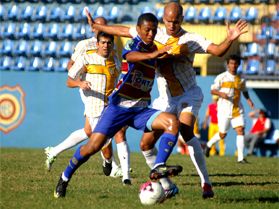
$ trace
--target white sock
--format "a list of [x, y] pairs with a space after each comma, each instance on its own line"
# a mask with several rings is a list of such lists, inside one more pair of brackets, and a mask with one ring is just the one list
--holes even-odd
[[130, 154], [129, 147], [126, 141], [124, 141], [122, 142], [117, 144], [116, 143], [118, 156], [120, 163], [123, 175], [122, 180], [129, 179], [130, 179], [130, 174], [129, 170], [130, 166]]
[[62, 152], [73, 147], [88, 138], [87, 134], [85, 133], [84, 129], [80, 129], [73, 132], [62, 142], [53, 148], [51, 152], [51, 155], [56, 156], [60, 154]]
[[[152, 169], [154, 167], [157, 153], [157, 149], [154, 147], [153, 149], [145, 151], [142, 151], [142, 153], [145, 158], [147, 165]], [[173, 183], [171, 182], [169, 178], [162, 178], [161, 177], [160, 182], [162, 186], [165, 190], [170, 188]]]
[[219, 134], [220, 133], [216, 133], [207, 143], [207, 146], [211, 148], [212, 146], [213, 145], [220, 140], [221, 140], [221, 138]]
[[202, 186], [206, 183], [211, 185], [207, 171], [206, 164], [200, 143], [196, 137], [194, 137], [189, 141], [187, 142], [189, 153], [192, 161], [200, 177]]
[[62, 178], [64, 182], [65, 180], [67, 182], [69, 179], [64, 175], [64, 171], [62, 174]]
[[106, 161], [108, 163], [112, 163], [112, 158], [114, 157], [112, 157], [108, 159], [105, 158], [103, 154], [102, 149], [100, 153], [103, 160], [104, 161]]
[[244, 158], [244, 136], [242, 135], [237, 135], [236, 139], [236, 143], [238, 152], [238, 161], [242, 161]]

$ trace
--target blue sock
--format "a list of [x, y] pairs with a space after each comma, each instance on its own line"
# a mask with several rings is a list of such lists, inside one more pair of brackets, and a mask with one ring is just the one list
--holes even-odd
[[76, 151], [73, 156], [69, 162], [69, 165], [67, 167], [64, 171], [64, 173], [65, 177], [67, 177], [70, 181], [70, 179], [78, 167], [88, 160], [90, 156], [82, 156], [80, 153], [80, 151], [81, 145]]
[[158, 153], [156, 158], [155, 165], [158, 164], [165, 164], [173, 149], [176, 144], [178, 137], [179, 136], [167, 133], [164, 133], [161, 137], [159, 145]]

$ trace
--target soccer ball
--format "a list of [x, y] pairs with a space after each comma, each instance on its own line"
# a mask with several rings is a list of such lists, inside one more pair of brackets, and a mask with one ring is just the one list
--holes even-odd
[[154, 205], [154, 204], [163, 202], [165, 198], [164, 190], [162, 186], [159, 182], [151, 182], [149, 181], [141, 185], [139, 193], [139, 197], [142, 204], [145, 205]]

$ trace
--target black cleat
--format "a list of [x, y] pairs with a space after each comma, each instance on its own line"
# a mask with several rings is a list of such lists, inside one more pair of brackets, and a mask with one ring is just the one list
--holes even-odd
[[112, 163], [110, 162], [111, 163], [104, 161], [103, 164], [103, 172], [106, 176], [110, 176], [112, 169]]
[[211, 148], [206, 145], [206, 147], [204, 149], [204, 153], [206, 157], [209, 157], [210, 151]]
[[214, 193], [212, 189], [212, 186], [209, 184], [205, 183], [202, 188], [202, 197], [205, 199], [209, 198], [213, 198], [214, 197]]
[[171, 166], [164, 165], [160, 165], [153, 169], [152, 169], [149, 176], [152, 181], [155, 181], [165, 177], [173, 176], [177, 176], [183, 170], [182, 166], [177, 165]]
[[59, 179], [58, 183], [56, 187], [56, 190], [54, 192], [54, 197], [57, 198], [65, 197], [66, 193], [66, 190], [68, 185], [68, 181], [64, 181], [62, 178], [62, 174]]

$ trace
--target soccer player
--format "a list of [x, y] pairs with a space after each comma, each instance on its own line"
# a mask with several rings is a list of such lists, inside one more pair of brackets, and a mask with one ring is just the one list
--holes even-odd
[[241, 60], [238, 55], [230, 55], [227, 60], [227, 71], [218, 75], [215, 80], [213, 85], [211, 87], [211, 94], [219, 96], [218, 105], [218, 121], [219, 133], [215, 134], [212, 139], [209, 140], [205, 149], [205, 154], [208, 158], [211, 146], [221, 139], [225, 139], [226, 136], [231, 124], [237, 133], [236, 142], [238, 154], [238, 163], [247, 163], [244, 157], [244, 132], [245, 128], [244, 117], [244, 111], [240, 100], [241, 98], [241, 91], [251, 109], [253, 109], [254, 105], [248, 94], [245, 83], [245, 80], [240, 77], [237, 73], [237, 68], [239, 67]]
[[154, 130], [163, 132], [159, 146], [158, 154], [153, 168], [150, 172], [149, 176], [151, 180], [155, 181], [163, 177], [178, 175], [182, 170], [182, 166], [169, 166], [165, 165], [166, 161], [171, 153], [177, 141], [179, 122], [176, 116], [172, 114], [156, 110], [148, 107], [151, 99], [150, 94], [154, 80], [155, 74], [156, 58], [166, 53], [172, 47], [164, 47], [158, 51], [153, 41], [157, 31], [158, 21], [156, 17], [150, 13], [144, 13], [138, 19], [137, 26], [138, 36], [126, 44], [122, 57], [127, 60], [128, 66], [128, 71], [124, 73], [116, 88], [109, 98], [109, 103], [103, 112], [100, 119], [93, 132], [87, 144], [78, 148], [75, 153], [68, 166], [61, 175], [56, 188], [55, 197], [64, 197], [66, 193], [66, 189], [69, 181], [77, 168], [89, 159], [89, 157], [99, 151], [109, 137], [113, 136], [118, 130], [127, 125], [146, 132]]
[[[113, 156], [112, 144], [111, 141], [102, 149], [101, 155], [103, 159], [103, 170], [105, 175], [115, 177], [122, 176], [123, 174], [122, 180], [124, 184], [130, 184], [129, 163], [130, 156], [129, 155], [129, 149], [125, 137], [125, 128], [115, 135], [115, 140], [117, 144], [117, 149], [121, 165], [121, 169], [116, 163]], [[85, 122], [84, 129], [80, 129], [75, 131], [68, 136], [63, 142], [54, 147], [46, 147], [45, 151], [47, 158], [45, 162], [47, 169], [50, 170], [52, 165], [59, 154], [66, 150], [71, 148], [88, 138], [92, 134], [92, 129], [89, 122], [87, 117], [85, 117]], [[71, 57], [71, 59], [68, 64], [67, 69], [70, 70], [70, 69], [77, 59], [78, 57], [95, 52], [96, 51], [97, 37], [98, 31], [94, 30], [95, 36], [91, 38], [80, 41], [75, 48], [74, 52]], [[85, 106], [85, 116], [89, 116], [92, 115], [90, 109], [95, 105], [91, 102], [96, 100], [89, 100], [85, 95], [85, 91], [80, 88], [80, 95], [83, 102]], [[101, 17], [97, 17], [95, 20], [98, 24], [105, 25], [107, 24], [106, 18]]]
[[[203, 95], [199, 86], [197, 86], [193, 64], [195, 53], [208, 53], [217, 56], [223, 56], [227, 51], [235, 40], [241, 35], [246, 32], [247, 22], [240, 19], [232, 29], [227, 23], [227, 36], [224, 41], [219, 44], [215, 44], [200, 35], [194, 33], [190, 33], [184, 30], [181, 26], [183, 19], [183, 8], [179, 3], [171, 2], [165, 5], [164, 11], [163, 20], [165, 26], [164, 30], [159, 28], [155, 39], [155, 43], [159, 49], [165, 46], [173, 46], [172, 50], [158, 63], [159, 67], [158, 79], [157, 80], [159, 93], [159, 97], [153, 102], [153, 108], [157, 108], [163, 111], [171, 112], [177, 114], [180, 121], [180, 132], [184, 140], [188, 146], [191, 158], [201, 179], [202, 193], [202, 198], [212, 198], [214, 195], [207, 171], [206, 165], [201, 146], [198, 140], [194, 135], [193, 130], [194, 124], [203, 99]], [[123, 26], [102, 26], [94, 23], [88, 14], [88, 21], [92, 28], [104, 31], [111, 34], [128, 37], [136, 37], [136, 29]], [[140, 147], [145, 151], [147, 162], [154, 158], [156, 154], [155, 148], [147, 146]], [[145, 133], [142, 140], [142, 145], [146, 145], [151, 140], [159, 138], [152, 133]]]

